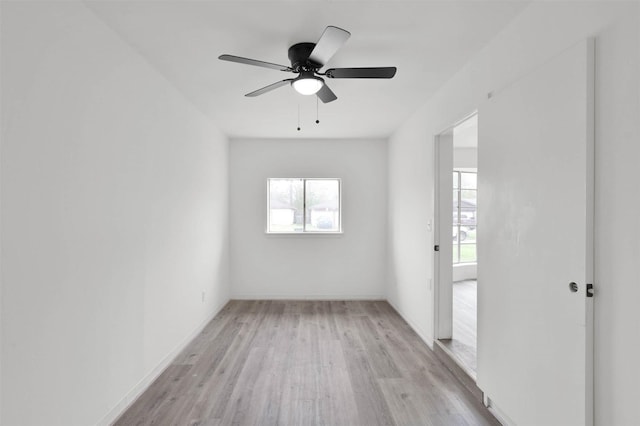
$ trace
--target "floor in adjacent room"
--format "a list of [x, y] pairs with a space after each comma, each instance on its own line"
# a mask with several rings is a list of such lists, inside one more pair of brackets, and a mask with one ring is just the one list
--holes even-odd
[[442, 339], [440, 341], [455, 357], [459, 365], [464, 368], [474, 380], [476, 376], [477, 366], [477, 280], [466, 280], [453, 283], [453, 330], [452, 339]]
[[479, 401], [475, 400], [440, 362], [428, 347], [386, 301], [231, 301], [207, 326], [204, 330], [119, 419], [115, 425], [255, 425], [499, 425]]

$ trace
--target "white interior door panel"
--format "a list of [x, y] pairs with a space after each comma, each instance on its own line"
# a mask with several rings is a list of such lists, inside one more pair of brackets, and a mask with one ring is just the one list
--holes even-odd
[[[555, 57], [504, 89], [495, 92], [479, 109], [479, 173], [478, 280], [478, 385], [503, 413], [517, 425], [592, 425], [592, 299], [587, 297], [586, 283], [593, 283], [593, 42], [585, 40]], [[569, 290], [572, 282], [578, 287], [576, 293]]]

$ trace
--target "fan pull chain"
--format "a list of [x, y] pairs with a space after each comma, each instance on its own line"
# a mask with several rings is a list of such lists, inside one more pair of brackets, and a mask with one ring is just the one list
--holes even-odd
[[298, 102], [298, 125], [297, 130], [299, 131], [301, 130], [300, 123], [300, 105]]
[[319, 99], [316, 95], [316, 124], [320, 124], [318, 123], [320, 122], [318, 117], [319, 115]]

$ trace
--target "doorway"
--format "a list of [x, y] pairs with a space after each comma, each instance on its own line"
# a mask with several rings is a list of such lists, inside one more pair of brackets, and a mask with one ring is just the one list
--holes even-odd
[[437, 202], [437, 232], [438, 247], [436, 279], [439, 307], [436, 317], [438, 345], [469, 377], [475, 380], [477, 367], [477, 232], [478, 197], [477, 184], [478, 116], [474, 113], [441, 134], [436, 138]]

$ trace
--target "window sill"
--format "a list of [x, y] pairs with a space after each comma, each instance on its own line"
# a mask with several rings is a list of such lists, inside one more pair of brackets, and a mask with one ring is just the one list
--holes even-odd
[[305, 232], [273, 232], [265, 231], [265, 235], [270, 236], [282, 236], [286, 237], [293, 236], [323, 236], [321, 237], [328, 236], [340, 236], [344, 234], [344, 231], [328, 232], [313, 232], [309, 231]]

